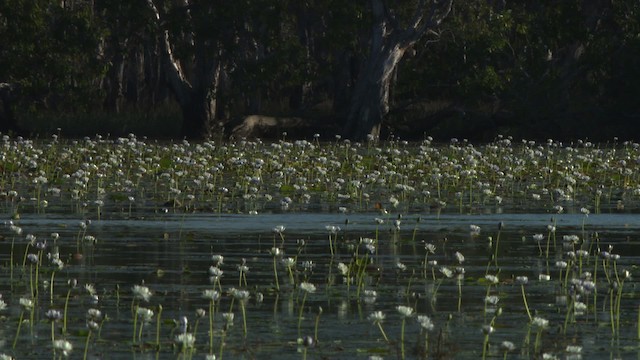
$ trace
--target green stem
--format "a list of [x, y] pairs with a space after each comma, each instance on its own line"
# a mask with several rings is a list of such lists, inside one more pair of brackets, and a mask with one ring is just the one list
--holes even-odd
[[524, 287], [524, 284], [521, 284], [521, 289], [523, 300], [528, 317], [530, 322], [532, 321], [532, 317], [529, 309], [526, 295]]
[[83, 358], [84, 360], [88, 359], [87, 358], [89, 343], [91, 335], [91, 330], [89, 330], [89, 331], [86, 338], [84, 351]]

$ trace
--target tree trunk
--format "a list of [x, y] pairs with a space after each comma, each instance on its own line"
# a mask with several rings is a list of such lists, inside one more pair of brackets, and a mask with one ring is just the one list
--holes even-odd
[[[182, 64], [174, 55], [168, 30], [164, 29], [162, 33], [162, 37], [160, 42], [164, 69], [167, 73], [170, 85], [182, 110], [183, 120], [181, 135], [187, 138], [202, 138], [208, 135], [208, 132], [216, 114], [217, 98], [217, 93], [222, 66], [219, 60], [219, 51], [212, 57], [211, 45], [206, 41], [193, 41], [199, 38], [193, 34], [188, 34], [187, 38], [195, 50], [193, 59], [188, 59], [185, 63], [190, 65], [189, 71], [185, 71]], [[160, 25], [160, 14], [152, 0], [146, 0], [154, 13], [156, 22]]]
[[382, 0], [372, 0], [373, 23], [369, 55], [359, 76], [351, 100], [350, 108], [343, 132], [346, 137], [359, 141], [369, 138], [378, 139], [383, 120], [389, 111], [389, 97], [392, 75], [407, 49], [414, 45], [426, 32], [438, 26], [451, 10], [452, 0], [438, 2], [434, 1], [428, 8], [425, 0], [420, 0], [408, 27], [401, 29], [395, 18]]

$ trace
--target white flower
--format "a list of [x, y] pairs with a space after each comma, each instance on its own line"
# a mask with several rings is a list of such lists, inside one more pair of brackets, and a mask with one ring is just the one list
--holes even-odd
[[294, 267], [296, 263], [295, 259], [292, 257], [282, 258], [282, 263], [285, 267], [290, 268]]
[[316, 289], [315, 285], [312, 284], [307, 282], [302, 282], [300, 285], [300, 289], [308, 293], [313, 293], [317, 290]]
[[385, 318], [385, 314], [381, 311], [375, 311], [368, 316], [368, 320], [375, 324], [383, 322]]
[[395, 307], [397, 308], [396, 309], [401, 316], [405, 318], [407, 317], [411, 317], [412, 316], [414, 311], [413, 308], [407, 306], [399, 305]]
[[223, 313], [222, 316], [226, 324], [227, 323], [229, 325], [233, 323], [234, 319], [234, 313], [228, 312], [227, 313]]
[[349, 267], [343, 263], [341, 262], [339, 263], [338, 264], [338, 269], [343, 276], [345, 276], [347, 275], [349, 271]]
[[249, 299], [250, 295], [249, 291], [245, 290], [240, 290], [233, 288], [230, 290], [230, 294], [236, 299], [237, 299], [241, 301], [245, 301]]
[[535, 317], [532, 319], [532, 323], [533, 325], [542, 329], [547, 328], [549, 325], [549, 321], [546, 319], [539, 317]]
[[510, 341], [503, 341], [501, 345], [501, 348], [505, 351], [512, 351], [516, 348], [514, 343]]
[[526, 276], [517, 276], [516, 278], [516, 282], [519, 284], [523, 285], [528, 283], [528, 277]]
[[69, 341], [60, 339], [59, 340], [55, 340], [53, 344], [55, 349], [61, 350], [64, 356], [68, 356], [71, 351], [73, 350], [73, 346], [72, 345]]
[[216, 301], [220, 296], [219, 292], [215, 290], [209, 289], [203, 291], [202, 297], [211, 301]]
[[285, 231], [286, 227], [283, 225], [279, 225], [273, 228], [274, 233], [281, 234]]
[[150, 322], [154, 315], [154, 312], [150, 309], [142, 307], [138, 307], [137, 312], [137, 316], [140, 317], [144, 324]]
[[341, 230], [340, 227], [332, 225], [326, 225], [325, 228], [331, 235], [335, 235], [336, 234]]
[[100, 320], [102, 317], [102, 313], [100, 310], [93, 308], [91, 308], [87, 310], [87, 317], [93, 320]]
[[209, 275], [215, 278], [220, 278], [223, 274], [223, 272], [219, 267], [215, 266], [211, 266], [209, 269]]
[[454, 275], [453, 274], [452, 270], [447, 267], [443, 266], [438, 270], [445, 276], [445, 277], [450, 278]]
[[190, 333], [183, 333], [176, 336], [175, 341], [179, 344], [180, 344], [185, 348], [190, 348], [194, 347], [196, 339], [194, 335]]
[[434, 325], [429, 316], [423, 315], [418, 315], [417, 317], [417, 321], [418, 321], [421, 327], [427, 331], [432, 331], [434, 327]]
[[222, 255], [216, 254], [217, 255], [212, 255], [212, 261], [218, 266], [222, 264], [223, 264], [224, 257]]
[[134, 285], [132, 289], [133, 294], [135, 299], [146, 301], [147, 303], [152, 295], [152, 293], [148, 287], [139, 285]]
[[459, 264], [461, 264], [465, 261], [465, 257], [459, 252], [455, 252], [454, 255]]
[[45, 316], [48, 320], [53, 321], [57, 321], [61, 319], [62, 319], [63, 315], [62, 314], [59, 310], [51, 309], [49, 309], [45, 314]]
[[499, 280], [497, 276], [489, 274], [487, 274], [486, 276], [485, 274], [485, 279], [491, 284], [498, 284]]
[[490, 295], [485, 297], [485, 304], [490, 305], [496, 305], [499, 301], [499, 297], [494, 295]]
[[481, 329], [483, 334], [490, 334], [494, 332], [495, 330], [495, 328], [493, 326], [489, 325], [483, 325], [482, 329]]
[[95, 288], [93, 284], [87, 283], [84, 287], [87, 292], [91, 295], [95, 295], [96, 293], [96, 292]]
[[21, 298], [19, 299], [19, 303], [24, 309], [25, 310], [30, 310], [33, 308], [33, 304], [34, 305], [32, 300], [27, 298]]
[[425, 246], [425, 250], [430, 253], [433, 254], [434, 254], [436, 250], [436, 246], [430, 243], [426, 243]]
[[566, 349], [564, 350], [568, 353], [577, 354], [581, 353], [582, 349], [582, 347], [581, 346], [573, 345], [567, 345]]

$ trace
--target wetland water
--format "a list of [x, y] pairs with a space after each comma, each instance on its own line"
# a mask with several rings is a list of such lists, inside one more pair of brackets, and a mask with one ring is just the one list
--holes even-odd
[[[563, 259], [562, 236], [582, 233], [583, 214], [555, 214], [557, 250], [546, 258], [546, 236], [550, 214], [424, 215], [406, 215], [399, 228], [375, 224], [376, 214], [278, 214], [250, 215], [165, 214], [145, 220], [94, 220], [86, 230], [98, 239], [96, 245], [82, 245], [83, 258], [77, 258], [76, 238], [80, 227], [75, 219], [52, 216], [23, 216], [19, 225], [38, 234], [60, 233], [56, 243], [67, 266], [56, 272], [53, 304], [45, 286], [39, 292], [33, 327], [23, 323], [16, 349], [11, 349], [21, 308], [13, 306], [3, 312], [2, 332], [4, 340], [2, 350], [19, 358], [51, 357], [50, 324], [44, 313], [50, 308], [63, 310], [70, 278], [79, 281], [69, 298], [66, 337], [75, 346], [73, 358], [83, 352], [88, 308], [99, 308], [108, 319], [102, 325], [100, 337], [91, 341], [88, 358], [170, 358], [180, 355], [174, 340], [179, 331], [173, 321], [185, 316], [197, 328], [194, 358], [202, 358], [209, 350], [208, 315], [198, 321], [195, 310], [209, 308], [209, 301], [202, 296], [204, 290], [216, 288], [208, 277], [213, 255], [223, 255], [220, 300], [215, 304], [214, 333], [214, 352], [219, 355], [224, 326], [222, 312], [234, 311], [234, 324], [226, 330], [223, 358], [303, 358], [303, 346], [297, 343], [302, 290], [294, 286], [304, 280], [315, 285], [317, 290], [306, 297], [299, 335], [315, 337], [315, 322], [321, 306], [316, 345], [307, 349], [307, 358], [398, 357], [402, 321], [396, 305], [411, 306], [418, 315], [429, 315], [434, 327], [428, 334], [429, 354], [449, 358], [480, 358], [484, 339], [481, 327], [490, 323], [498, 308], [503, 312], [494, 321], [487, 356], [500, 356], [502, 341], [511, 341], [516, 347], [508, 358], [530, 358], [542, 351], [566, 358], [568, 345], [582, 346], [582, 356], [589, 358], [637, 356], [637, 283], [633, 277], [624, 281], [619, 306], [604, 274], [603, 263], [613, 277], [613, 263], [592, 255], [572, 264], [598, 275], [596, 290], [579, 298], [587, 307], [577, 315], [571, 307], [573, 288], [556, 262]], [[593, 214], [586, 219], [584, 231], [595, 246], [595, 232], [600, 239], [599, 246], [621, 255], [615, 267], [635, 271], [640, 249], [634, 238], [640, 231], [636, 214]], [[155, 350], [156, 318], [144, 326], [141, 339], [132, 346], [132, 285], [144, 283], [154, 293], [145, 306], [155, 310], [162, 304], [159, 356]], [[377, 227], [379, 246], [359, 292], [357, 274], [349, 285], [337, 264], [351, 264], [360, 237], [375, 238]], [[16, 304], [29, 293], [29, 264], [26, 270], [15, 266], [12, 285], [5, 265], [0, 289], [7, 304]], [[425, 331], [413, 316], [405, 325], [405, 358], [419, 358], [424, 351]], [[525, 292], [532, 315], [549, 320], [549, 326], [541, 330], [540, 343], [535, 345], [538, 329], [530, 324], [516, 276], [528, 276]], [[247, 336], [243, 334], [241, 311], [226, 292], [232, 288], [247, 288], [251, 295], [246, 304]], [[388, 344], [368, 315], [381, 310], [386, 316], [382, 325], [389, 339]], [[334, 257], [330, 255], [327, 225], [339, 226]], [[275, 291], [273, 239], [284, 254], [276, 257], [280, 291]], [[448, 279], [440, 269], [464, 267], [460, 286], [456, 275]], [[493, 262], [488, 237], [499, 240], [497, 267]], [[294, 256], [293, 283], [281, 259]], [[437, 265], [424, 266], [426, 241], [436, 247], [426, 261], [437, 261]], [[7, 236], [0, 247], [6, 265], [12, 244]], [[238, 267], [246, 259], [246, 283], [240, 283]], [[97, 303], [83, 287], [91, 283], [97, 291]], [[20, 238], [13, 251], [21, 257], [26, 243]], [[499, 282], [493, 286], [484, 278], [487, 273], [498, 276]], [[286, 225], [282, 238], [271, 229], [280, 224]], [[481, 227], [480, 235], [470, 235], [470, 223]], [[535, 233], [545, 233], [540, 249], [533, 237]], [[454, 252], [464, 254], [465, 261], [459, 265]], [[52, 270], [48, 266], [40, 275], [49, 279]], [[61, 321], [54, 323], [55, 333], [60, 335]], [[540, 274], [548, 274], [551, 280], [539, 281]], [[494, 306], [486, 295], [499, 298]], [[504, 224], [498, 236], [498, 223]]]
[[[640, 192], [634, 164], [621, 166], [620, 159], [640, 158], [634, 146], [614, 151], [582, 149], [565, 153], [558, 145], [525, 150], [501, 143], [477, 151], [473, 146], [434, 148], [424, 144], [405, 153], [402, 161], [382, 148], [382, 157], [366, 158], [373, 148], [354, 151], [349, 144], [308, 145], [280, 144], [281, 148], [254, 143], [255, 146], [148, 145], [134, 139], [38, 144], [4, 141], [2, 208], [6, 221], [0, 242], [0, 353], [16, 358], [203, 359], [639, 358], [638, 322], [640, 304], [637, 284], [640, 244], [637, 205]], [[16, 166], [38, 150], [57, 151], [45, 165]], [[449, 164], [452, 152], [465, 161]], [[443, 176], [425, 176], [436, 166]], [[495, 177], [495, 164], [506, 172]], [[351, 158], [356, 165], [342, 167]]]

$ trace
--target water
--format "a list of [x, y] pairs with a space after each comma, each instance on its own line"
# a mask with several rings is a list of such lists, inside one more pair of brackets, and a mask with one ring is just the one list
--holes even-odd
[[[99, 308], [108, 318], [101, 326], [99, 339], [93, 332], [87, 358], [166, 358], [185, 357], [174, 339], [179, 333], [177, 323], [182, 316], [189, 318], [190, 332], [197, 331], [193, 358], [203, 358], [209, 351], [209, 315], [197, 320], [196, 309], [209, 310], [209, 301], [202, 297], [203, 290], [216, 288], [208, 276], [214, 254], [224, 255], [221, 300], [215, 304], [213, 351], [218, 357], [224, 340], [223, 357], [233, 359], [304, 358], [305, 346], [298, 343], [298, 337], [315, 337], [315, 322], [318, 317], [317, 343], [305, 349], [307, 358], [352, 359], [377, 355], [386, 358], [400, 358], [402, 319], [395, 306], [410, 306], [419, 315], [429, 315], [435, 327], [426, 334], [413, 316], [405, 320], [405, 358], [424, 357], [426, 336], [431, 358], [481, 358], [485, 337], [481, 328], [492, 323], [487, 357], [502, 357], [501, 342], [512, 341], [517, 349], [508, 353], [508, 358], [533, 358], [544, 352], [568, 359], [567, 345], [581, 346], [583, 358], [638, 356], [637, 337], [638, 296], [635, 277], [624, 280], [622, 292], [612, 291], [603, 272], [606, 264], [611, 283], [615, 282], [614, 264], [597, 256], [597, 247], [622, 256], [614, 263], [619, 277], [625, 269], [635, 274], [640, 249], [634, 237], [640, 230], [634, 214], [489, 214], [405, 214], [398, 230], [391, 226], [397, 215], [280, 212], [260, 215], [149, 214], [141, 220], [108, 219], [90, 222], [85, 232], [97, 238], [95, 245], [84, 243], [78, 252], [76, 237], [82, 232], [76, 216], [25, 214], [17, 224], [42, 240], [54, 231], [61, 235], [55, 243], [66, 266], [55, 272], [53, 302], [48, 287], [39, 289], [33, 324], [24, 323], [12, 350], [21, 311], [18, 300], [30, 293], [30, 266], [21, 267], [26, 241], [7, 232], [0, 246], [2, 269], [0, 291], [9, 307], [2, 314], [0, 351], [18, 358], [53, 358], [50, 323], [44, 313], [51, 308], [63, 311], [70, 280], [75, 278], [79, 285], [69, 292], [66, 335], [62, 333], [62, 320], [54, 323], [54, 337], [72, 342], [74, 359], [82, 355], [87, 335], [86, 313], [89, 308]], [[563, 236], [576, 234], [581, 240], [576, 247], [586, 249], [590, 255], [582, 260], [582, 272], [596, 273], [597, 292], [579, 298], [587, 307], [583, 314], [573, 315], [571, 297], [575, 288], [568, 285], [556, 262], [566, 258], [570, 248], [561, 244]], [[364, 260], [366, 249], [358, 244], [363, 236], [374, 239], [378, 237], [377, 253], [365, 255], [371, 261], [359, 292], [356, 278], [348, 286], [338, 268], [338, 263], [350, 264], [356, 256]], [[153, 308], [155, 315], [134, 343], [132, 305]], [[275, 288], [272, 247], [284, 249], [284, 257], [296, 257], [293, 281], [277, 256], [279, 292]], [[525, 291], [531, 314], [549, 320], [549, 327], [540, 330], [530, 324], [516, 276], [528, 276]], [[226, 293], [232, 288], [248, 289], [250, 297], [246, 304], [246, 337], [239, 302]], [[148, 303], [133, 300], [131, 287], [142, 283], [154, 292]], [[390, 342], [368, 318], [373, 311], [382, 311], [386, 316], [382, 325]], [[556, 248], [550, 239], [550, 255], [546, 257], [547, 226], [554, 220], [556, 228]], [[445, 277], [439, 269], [464, 267], [463, 281]], [[330, 256], [328, 224], [341, 228], [334, 237], [336, 253]], [[235, 313], [234, 324], [224, 331], [222, 311]], [[437, 260], [437, 266], [425, 265], [425, 242], [436, 246], [426, 260]], [[316, 285], [316, 291], [307, 295], [298, 287], [302, 280]], [[246, 260], [246, 285], [240, 281], [237, 267]], [[40, 277], [50, 279], [52, 267], [44, 260]], [[159, 328], [160, 349], [156, 344], [158, 305], [163, 306]], [[95, 303], [83, 285], [94, 284], [98, 297]], [[15, 266], [11, 280], [9, 261], [13, 242]], [[497, 275], [499, 283], [489, 286], [485, 274]], [[486, 294], [498, 297], [497, 305], [485, 304]], [[471, 223], [481, 228], [479, 236], [470, 235]], [[286, 226], [282, 238], [272, 230], [278, 225]], [[540, 245], [531, 237], [538, 232], [545, 235]], [[453, 253], [461, 252], [466, 260], [459, 265]], [[54, 249], [54, 240], [48, 239], [46, 253]], [[578, 277], [579, 260], [569, 277]], [[550, 281], [539, 281], [539, 274], [549, 274]], [[377, 296], [365, 296], [364, 289], [375, 291]], [[381, 226], [374, 223], [377, 216], [386, 221]], [[498, 258], [491, 259], [498, 241]], [[309, 260], [314, 266], [302, 267]]]
[[[0, 210], [6, 222], [0, 233], [0, 353], [17, 358], [60, 358], [68, 355], [73, 358], [146, 359], [202, 358], [253, 359], [340, 359], [501, 358], [518, 359], [638, 358], [638, 211], [640, 203], [640, 144], [614, 142], [604, 148], [588, 142], [513, 142], [505, 137], [477, 147], [462, 140], [445, 145], [392, 141], [384, 143], [314, 142], [161, 143], [131, 136], [127, 138], [35, 141], [3, 137], [0, 161]], [[217, 271], [225, 272], [218, 280], [210, 276]], [[225, 257], [216, 269], [215, 256]], [[153, 292], [147, 300], [140, 288]]]

